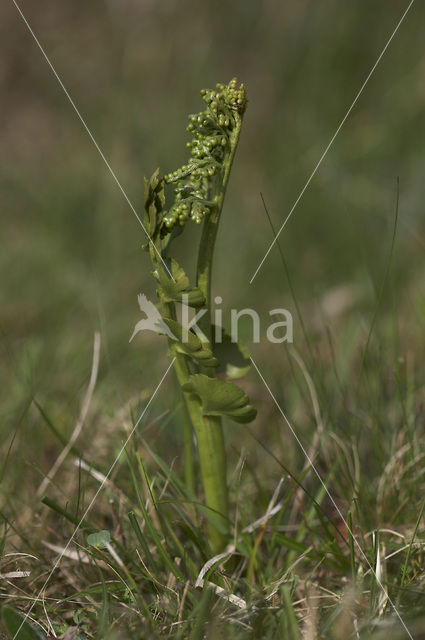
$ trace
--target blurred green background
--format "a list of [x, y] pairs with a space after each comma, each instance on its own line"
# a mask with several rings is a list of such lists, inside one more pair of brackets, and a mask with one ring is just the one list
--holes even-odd
[[[213, 292], [224, 297], [223, 308], [249, 306], [261, 310], [285, 306], [294, 313], [296, 346], [301, 352], [306, 346], [276, 246], [251, 286], [250, 279], [273, 237], [260, 197], [262, 192], [275, 227], [281, 225], [405, 10], [407, 1], [361, 0], [234, 1], [125, 0], [56, 2], [21, 0], [21, 8], [137, 211], [143, 208], [143, 178], [159, 166], [164, 174], [186, 161], [187, 115], [202, 109], [199, 90], [236, 77], [247, 85], [249, 103], [217, 242]], [[31, 400], [35, 396], [62, 433], [71, 432], [90, 372], [93, 332], [99, 328], [102, 335], [101, 370], [86, 441], [87, 448], [107, 416], [136, 405], [141, 392], [155, 388], [168, 361], [162, 337], [145, 334], [129, 345], [128, 339], [140, 315], [135, 297], [141, 291], [153, 299], [155, 292], [142, 230], [11, 1], [5, 0], [0, 7], [0, 75], [2, 123], [0, 177], [1, 244], [0, 265], [1, 430], [5, 452], [11, 444], [15, 466], [40, 479], [39, 466], [45, 473], [57, 448]], [[424, 297], [425, 53], [423, 32], [425, 5], [416, 1], [281, 235], [281, 247], [314, 350], [325, 342], [330, 328], [343, 384], [350, 380], [351, 352], [365, 339], [387, 263], [394, 220], [397, 175], [400, 180], [400, 215], [389, 289], [382, 306], [391, 314], [395, 304], [402, 336], [419, 362], [424, 354], [425, 301]], [[291, 404], [291, 372], [280, 349], [261, 344], [252, 350], [260, 364]], [[199, 229], [192, 226], [179, 242], [179, 260], [192, 266]], [[168, 393], [160, 394], [154, 414], [172, 405], [173, 383], [167, 382]], [[261, 384], [253, 373], [246, 384], [261, 404]]]

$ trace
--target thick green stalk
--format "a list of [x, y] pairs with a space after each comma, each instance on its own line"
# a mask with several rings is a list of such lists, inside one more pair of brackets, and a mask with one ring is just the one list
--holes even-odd
[[[220, 417], [203, 416], [201, 402], [195, 394], [183, 392], [189, 413], [194, 429], [197, 441], [202, 479], [205, 496], [205, 504], [210, 511], [209, 516], [211, 524], [209, 529], [211, 545], [214, 552], [219, 552], [225, 547], [227, 540], [224, 533], [228, 527], [228, 492], [226, 478], [226, 460], [222, 427]], [[171, 352], [175, 359], [174, 366], [180, 386], [189, 380], [189, 371], [184, 356], [178, 353], [171, 343]]]
[[[210, 528], [211, 542], [215, 552], [222, 550], [227, 541], [219, 529], [224, 527], [228, 529], [228, 496], [226, 455], [221, 417], [203, 417], [199, 400], [192, 394], [185, 394], [197, 440], [206, 506], [223, 516], [218, 528], [212, 524]], [[241, 120], [238, 113], [236, 119], [236, 124], [229, 138], [229, 152], [224, 159], [221, 176], [217, 179], [217, 190], [212, 199], [215, 205], [204, 221], [202, 235], [198, 254], [197, 277], [197, 285], [204, 295], [208, 311], [199, 321], [199, 327], [211, 341], [211, 280], [214, 248], [222, 209], [227, 186], [240, 132]], [[206, 368], [204, 372], [208, 375], [214, 375], [210, 368]], [[176, 361], [178, 369], [182, 370], [181, 364]], [[179, 374], [184, 377], [183, 371]]]
[[[184, 405], [195, 432], [198, 448], [203, 486], [205, 495], [205, 504], [210, 511], [209, 516], [211, 523], [209, 529], [211, 545], [214, 552], [219, 552], [225, 547], [227, 540], [224, 533], [228, 527], [228, 494], [226, 478], [226, 460], [223, 435], [220, 417], [203, 416], [201, 402], [195, 394], [182, 391]], [[186, 357], [177, 350], [174, 342], [169, 340], [170, 355], [174, 358], [174, 367], [180, 388], [189, 381], [190, 373]], [[194, 482], [194, 472], [191, 442], [190, 424], [186, 423], [184, 436], [185, 446], [185, 474], [188, 488], [192, 490]], [[161, 301], [161, 311], [166, 317], [175, 318], [175, 305]], [[190, 453], [186, 450], [190, 447]]]
[[195, 492], [195, 480], [194, 463], [192, 437], [192, 426], [189, 412], [186, 400], [187, 399], [183, 398], [183, 409], [184, 431], [184, 477], [186, 486], [193, 495]]
[[[158, 253], [168, 247], [171, 231], [176, 225], [183, 226], [189, 218], [198, 223], [204, 220], [198, 256], [196, 297], [202, 293], [207, 311], [200, 320], [199, 327], [211, 342], [211, 279], [214, 249], [223, 202], [240, 133], [242, 116], [246, 106], [246, 96], [243, 84], [238, 87], [235, 77], [227, 86], [218, 83], [215, 90], [202, 89], [201, 94], [208, 107], [196, 115], [191, 115], [188, 130], [193, 132], [193, 139], [188, 145], [191, 149], [191, 157], [188, 163], [164, 177], [164, 182], [174, 185], [175, 201], [162, 217], [157, 232]], [[206, 505], [209, 509], [210, 539], [214, 552], [220, 552], [225, 545], [228, 526], [228, 492], [226, 476], [226, 456], [221, 418], [217, 416], [207, 416], [203, 414], [202, 401], [191, 385], [191, 374], [200, 373], [214, 378], [214, 367], [191, 363], [174, 342], [169, 339], [169, 345], [180, 387], [192, 389], [183, 391], [185, 405], [190, 421], [185, 422], [185, 473], [188, 486], [193, 484], [193, 465], [191, 461], [191, 424], [196, 436]], [[148, 188], [147, 225], [151, 225], [155, 211], [162, 211], [165, 200], [163, 193], [159, 190], [153, 195]], [[163, 316], [176, 321], [174, 304], [166, 301], [179, 299], [174, 291], [171, 297], [163, 294], [160, 286], [158, 292], [160, 296]], [[151, 255], [153, 263], [158, 263], [152, 248]], [[157, 265], [160, 271], [163, 265]]]

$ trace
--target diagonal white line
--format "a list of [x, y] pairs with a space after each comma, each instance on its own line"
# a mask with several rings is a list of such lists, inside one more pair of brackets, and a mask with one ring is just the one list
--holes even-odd
[[75, 537], [82, 524], [93, 506], [98, 496], [107, 482], [118, 461], [132, 437], [138, 426], [148, 410], [158, 391], [174, 363], [175, 358], [173, 358], [142, 412], [121, 448], [96, 492], [77, 525], [67, 543], [56, 560], [44, 583], [38, 593], [30, 608], [27, 612], [14, 636], [12, 640], [16, 639], [22, 627], [25, 623], [37, 603], [41, 598], [44, 591], [51, 579], [54, 573]]
[[275, 397], [270, 388], [252, 357], [250, 355], [250, 359], [253, 365], [271, 397], [278, 410], [284, 419], [297, 443], [324, 489], [327, 495], [331, 501], [339, 516], [347, 528], [360, 553], [374, 576], [377, 583], [382, 590], [398, 618], [401, 624], [411, 640], [414, 640], [404, 621], [381, 581], [374, 570], [365, 553], [357, 540], [338, 506], [323, 480], [305, 448]]
[[391, 35], [361, 87], [348, 110], [319, 160], [292, 207], [276, 235], [270, 245], [249, 282], [251, 285], [276, 242], [279, 236], [308, 187], [338, 135], [369, 81], [393, 39], [407, 15], [415, 0], [411, 0], [408, 6]]
[[86, 131], [89, 136], [110, 173], [129, 206], [134, 215], [138, 221], [162, 263], [172, 280], [174, 279], [169, 269], [146, 229], [144, 224], [122, 186], [119, 180], [89, 128], [76, 105], [62, 81], [34, 32], [16, 1], [12, 1], [47, 63], [65, 94], [67, 98]]

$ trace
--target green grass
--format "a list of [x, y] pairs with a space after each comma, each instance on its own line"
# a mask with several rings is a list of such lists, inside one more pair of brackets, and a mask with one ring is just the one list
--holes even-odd
[[[420, 447], [423, 431], [415, 411], [416, 373], [410, 364], [381, 351], [386, 331], [393, 332], [391, 313], [370, 338], [368, 356], [360, 378], [341, 388], [331, 367], [314, 383], [310, 382], [308, 364], [299, 369], [300, 357], [289, 348], [281, 368], [295, 367], [285, 394], [291, 412], [302, 411], [293, 426], [308, 449], [318, 418], [324, 427], [311, 455], [327, 490], [306, 464], [282, 418], [272, 405], [262, 384], [251, 374], [249, 384], [261, 407], [259, 423], [250, 428], [226, 424], [231, 445], [229, 466], [232, 524], [229, 556], [212, 564], [203, 578], [205, 588], [195, 587], [199, 572], [212, 555], [206, 527], [209, 513], [183, 483], [181, 451], [161, 455], [170, 429], [183, 431], [180, 407], [161, 417], [158, 407], [152, 408], [150, 419], [160, 416], [150, 427], [148, 419], [134, 435], [101, 495], [96, 501], [64, 558], [30, 615], [45, 625], [49, 619], [58, 633], [68, 625], [79, 624], [84, 637], [121, 638], [250, 638], [303, 638], [379, 638], [384, 629], [394, 637], [407, 637], [391, 605], [391, 600], [416, 639], [425, 612], [423, 602], [423, 454]], [[16, 568], [31, 570], [31, 578], [10, 581], [1, 595], [25, 612], [44, 581], [56, 557], [43, 541], [63, 548], [100, 484], [86, 471], [71, 465], [76, 455], [87, 456], [76, 449], [54, 486], [49, 489], [48, 509], [39, 508], [37, 519], [15, 507], [14, 520], [7, 529], [5, 552], [22, 551], [37, 556], [19, 559], [5, 553], [1, 573]], [[126, 420], [128, 434], [130, 416], [128, 412], [111, 421], [115, 436], [109, 439], [95, 467], [104, 473], [124, 436], [122, 421]], [[361, 349], [368, 337], [365, 331], [359, 348], [333, 350], [335, 363], [343, 357], [352, 360], [353, 370], [359, 372]], [[111, 532], [110, 548], [90, 547], [88, 533], [104, 530]], [[329, 344], [318, 344], [322, 360], [330, 357]], [[346, 327], [341, 326], [338, 336], [344, 345]], [[275, 386], [276, 397], [282, 402], [282, 390]], [[245, 430], [243, 450], [238, 444]], [[339, 511], [353, 533], [348, 532]]]
[[[264, 197], [273, 227], [278, 230], [406, 6], [381, 0], [267, 3], [231, 2], [223, 12], [210, 0], [201, 3], [79, 3], [38, 11], [22, 6], [136, 207], [142, 207], [142, 176], [158, 165], [164, 173], [184, 161], [182, 123], [198, 99], [198, 88], [234, 74], [246, 83], [250, 99], [217, 244], [213, 295], [222, 295], [225, 308], [253, 306], [264, 314], [273, 307], [288, 306], [295, 318], [295, 348], [253, 344], [252, 355], [329, 491], [320, 483], [254, 369], [242, 384], [260, 412], [250, 427], [225, 422], [233, 555], [212, 565], [197, 588], [197, 577], [212, 555], [198, 465], [193, 492], [185, 489], [183, 455], [184, 416], [174, 376], [168, 376], [39, 600], [34, 600], [101, 483], [94, 471], [106, 474], [169, 364], [161, 337], [145, 335], [127, 345], [138, 316], [136, 293], [155, 295], [137, 224], [11, 5], [2, 7], [0, 25], [6, 62], [0, 75], [5, 117], [0, 174], [0, 206], [2, 219], [0, 353], [0, 601], [26, 613], [48, 633], [51, 624], [58, 636], [77, 624], [81, 637], [111, 639], [200, 638], [403, 639], [408, 638], [386, 595], [392, 600], [415, 640], [424, 637], [424, 439], [425, 331], [423, 185], [425, 134], [423, 102], [423, 4], [415, 4], [320, 169], [253, 285], [247, 283], [273, 236], [260, 194]], [[72, 435], [90, 379], [94, 331], [101, 331], [100, 369], [81, 434], [42, 499], [36, 491]], [[177, 259], [190, 269], [189, 245], [198, 239], [195, 229], [182, 242]], [[92, 547], [89, 534], [109, 531], [110, 547]], [[391, 252], [398, 175], [400, 180], [400, 205], [394, 248]], [[378, 565], [384, 592], [374, 574]]]

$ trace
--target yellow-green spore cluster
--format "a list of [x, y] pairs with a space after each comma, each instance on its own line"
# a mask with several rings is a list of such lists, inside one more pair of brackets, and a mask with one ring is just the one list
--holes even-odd
[[190, 115], [187, 130], [193, 135], [193, 139], [187, 143], [191, 156], [186, 164], [165, 176], [165, 181], [174, 185], [175, 201], [164, 217], [163, 224], [168, 232], [176, 225], [184, 226], [188, 219], [192, 219], [195, 223], [200, 224], [205, 216], [210, 213], [215, 204], [213, 198], [214, 186], [223, 174], [226, 158], [230, 155], [232, 144], [232, 133], [240, 120], [246, 107], [246, 92], [243, 84], [237, 87], [237, 80], [233, 79], [228, 85], [217, 84], [215, 90], [203, 89], [201, 95], [207, 107], [198, 114]]

